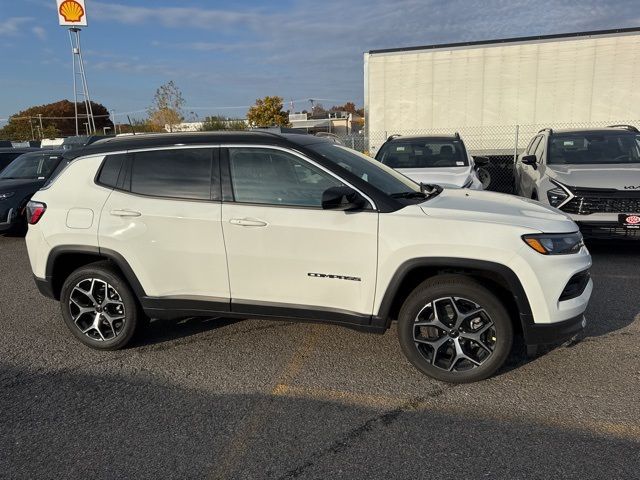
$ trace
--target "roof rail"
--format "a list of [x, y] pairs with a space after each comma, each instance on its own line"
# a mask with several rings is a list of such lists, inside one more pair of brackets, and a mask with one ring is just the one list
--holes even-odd
[[402, 136], [398, 134], [394, 134], [390, 135], [387, 139], [387, 141], [390, 141], [395, 138], [400, 137]]
[[460, 135], [459, 132], [455, 132], [455, 133], [454, 135], [456, 139], [460, 139]]
[[609, 128], [622, 128], [632, 132], [639, 133], [640, 133], [638, 129], [635, 126], [623, 124], [618, 124], [620, 125], [610, 125], [606, 127]]
[[551, 136], [553, 133], [553, 129], [549, 128], [544, 128], [540, 130], [539, 129], [538, 133], [542, 133], [543, 132], [548, 131]]

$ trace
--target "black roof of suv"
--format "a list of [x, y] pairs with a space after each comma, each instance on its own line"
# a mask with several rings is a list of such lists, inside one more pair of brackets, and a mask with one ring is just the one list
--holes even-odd
[[95, 154], [126, 150], [186, 145], [210, 144], [218, 142], [248, 144], [263, 143], [267, 145], [307, 145], [324, 142], [331, 142], [323, 138], [310, 135], [273, 133], [265, 131], [233, 131], [229, 132], [210, 132], [176, 133], [146, 134], [104, 138], [84, 147], [71, 150], [65, 153], [65, 158], [70, 159], [91, 154]]

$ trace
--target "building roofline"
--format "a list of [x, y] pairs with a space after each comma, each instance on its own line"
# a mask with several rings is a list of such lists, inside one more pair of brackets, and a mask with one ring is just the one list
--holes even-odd
[[603, 35], [626, 34], [631, 33], [640, 32], [640, 27], [625, 28], [577, 32], [521, 37], [504, 38], [489, 40], [475, 41], [454, 43], [436, 44], [421, 46], [405, 47], [370, 50], [368, 54], [375, 54], [424, 50], [444, 49], [488, 45], [507, 44], [511, 43], [560, 39], [567, 39]]

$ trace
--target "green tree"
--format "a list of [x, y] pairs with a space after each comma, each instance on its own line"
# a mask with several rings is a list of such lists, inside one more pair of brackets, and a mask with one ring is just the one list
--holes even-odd
[[242, 120], [230, 120], [225, 118], [221, 116], [210, 116], [205, 119], [201, 128], [201, 131], [218, 131], [227, 130], [231, 131], [244, 130], [246, 129], [246, 123]]
[[[67, 100], [62, 100], [54, 103], [30, 107], [11, 116], [8, 122], [0, 131], [0, 138], [10, 140], [21, 141], [39, 138], [40, 114], [42, 119], [42, 124], [45, 138], [54, 133], [53, 129], [57, 130], [57, 135], [64, 136], [70, 136], [75, 135], [75, 114], [74, 103]], [[104, 127], [113, 127], [107, 108], [102, 104], [91, 102], [97, 131], [102, 132]], [[85, 104], [78, 102], [78, 114], [85, 114]], [[81, 133], [85, 132], [85, 127], [81, 123], [80, 127]]]
[[171, 133], [173, 130], [173, 126], [182, 122], [184, 118], [182, 111], [185, 101], [180, 90], [173, 80], [158, 88], [155, 94], [152, 106], [148, 109], [148, 113], [150, 121], [157, 126], [163, 128], [167, 125]]
[[276, 96], [267, 96], [262, 99], [257, 99], [255, 105], [250, 108], [247, 114], [247, 119], [251, 127], [289, 126], [288, 113], [283, 110], [283, 98]]
[[42, 138], [49, 139], [51, 139], [59, 137], [60, 133], [60, 132], [56, 127], [55, 125], [51, 124], [50, 124], [43, 128], [42, 133]]

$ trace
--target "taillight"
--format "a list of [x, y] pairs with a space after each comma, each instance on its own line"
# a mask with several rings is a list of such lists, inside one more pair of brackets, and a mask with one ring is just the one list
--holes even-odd
[[32, 225], [36, 224], [41, 219], [47, 208], [46, 204], [39, 202], [29, 201], [26, 207], [26, 218], [28, 223]]

